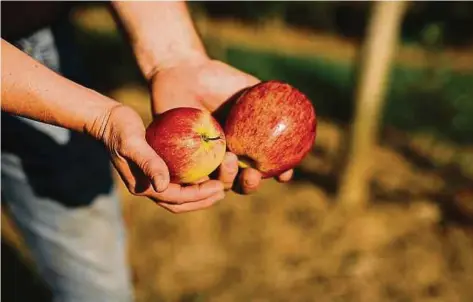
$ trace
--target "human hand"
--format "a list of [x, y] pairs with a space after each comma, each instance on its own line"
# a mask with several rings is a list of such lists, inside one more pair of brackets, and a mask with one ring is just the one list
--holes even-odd
[[98, 138], [102, 140], [110, 153], [112, 162], [130, 192], [135, 195], [148, 197], [162, 207], [174, 213], [188, 212], [209, 207], [224, 197], [223, 183], [216, 180], [210, 180], [202, 183], [184, 187], [177, 184], [170, 183], [168, 167], [145, 140], [145, 127], [141, 118], [134, 110], [126, 106], [119, 105], [110, 110], [106, 117], [101, 118], [101, 122], [97, 123]]
[[[193, 107], [207, 110], [215, 114], [220, 113], [233, 96], [247, 87], [256, 84], [259, 80], [222, 62], [202, 57], [177, 62], [159, 70], [150, 78], [153, 112], [157, 114], [176, 107]], [[218, 169], [218, 178], [227, 190], [232, 188], [238, 173], [238, 161], [235, 154], [227, 152], [223, 162]], [[261, 181], [261, 173], [254, 168], [244, 168], [237, 179], [242, 191], [247, 194], [256, 191]], [[286, 182], [291, 179], [293, 171], [289, 170], [276, 177], [279, 181]]]

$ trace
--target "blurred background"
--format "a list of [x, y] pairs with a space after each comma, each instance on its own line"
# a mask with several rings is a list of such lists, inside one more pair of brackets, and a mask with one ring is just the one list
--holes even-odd
[[[189, 2], [197, 27], [211, 56], [257, 76], [262, 80], [277, 79], [289, 82], [309, 96], [316, 107], [318, 118], [317, 140], [312, 152], [296, 170], [294, 182], [286, 186], [268, 179], [257, 194], [246, 196], [229, 193], [224, 201], [209, 210], [182, 215], [170, 214], [146, 200], [130, 195], [122, 185], [123, 209], [129, 231], [129, 256], [138, 301], [473, 301], [473, 2], [413, 2], [408, 4], [400, 19], [397, 44], [384, 46], [393, 48], [393, 59], [386, 75], [384, 91], [378, 99], [370, 95], [371, 87], [365, 97], [379, 104], [379, 112], [371, 112], [360, 96], [360, 85], [370, 85], [370, 80], [360, 81], [364, 69], [377, 64], [377, 55], [387, 50], [372, 50], [370, 59], [361, 51], [382, 27], [372, 22], [375, 2], [242, 2]], [[76, 8], [71, 14], [78, 43], [95, 89], [133, 107], [141, 114], [147, 125], [151, 120], [148, 92], [131, 53], [105, 5], [91, 2]], [[2, 212], [2, 292], [16, 298], [11, 301], [49, 301], [48, 291], [35, 275], [28, 252], [20, 236], [6, 214]], [[369, 152], [358, 152], [350, 145], [363, 136], [371, 136], [374, 143], [365, 146]], [[363, 126], [353, 127], [371, 119], [376, 131], [363, 132]], [[349, 165], [358, 167], [355, 173], [347, 173]], [[346, 203], [343, 196], [356, 196], [352, 202]], [[352, 192], [359, 187], [367, 187], [364, 193]], [[22, 296], [26, 292], [34, 294], [28, 298]]]

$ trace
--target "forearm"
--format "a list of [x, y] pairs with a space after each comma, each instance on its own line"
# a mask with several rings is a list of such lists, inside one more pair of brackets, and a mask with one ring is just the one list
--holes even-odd
[[87, 133], [97, 138], [100, 136], [100, 126], [110, 110], [120, 104], [94, 91], [79, 85], [61, 76], [39, 63], [9, 43], [2, 39], [2, 83], [1, 94], [2, 100], [1, 105], [2, 111], [70, 129], [75, 131]]
[[197, 33], [192, 21], [185, 2], [155, 2], [113, 1], [112, 5], [119, 19], [129, 38], [137, 59], [139, 65], [145, 77], [148, 78], [158, 70], [162, 68], [172, 66], [183, 60], [198, 60], [207, 57], [204, 47]]

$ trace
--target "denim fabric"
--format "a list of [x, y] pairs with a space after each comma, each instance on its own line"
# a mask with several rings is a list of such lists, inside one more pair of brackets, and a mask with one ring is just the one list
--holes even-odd
[[[27, 242], [36, 261], [40, 274], [51, 287], [55, 301], [111, 302], [132, 301], [133, 297], [128, 265], [126, 258], [125, 242], [126, 238], [119, 201], [112, 177], [111, 165], [104, 147], [98, 142], [85, 135], [62, 128], [7, 114], [2, 111], [2, 143], [1, 174], [2, 196]], [[83, 85], [88, 85], [78, 61], [68, 24], [52, 28], [45, 28], [13, 43], [31, 56], [51, 69]]]

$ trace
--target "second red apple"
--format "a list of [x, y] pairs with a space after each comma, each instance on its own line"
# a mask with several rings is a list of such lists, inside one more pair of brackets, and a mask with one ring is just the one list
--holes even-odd
[[240, 167], [253, 167], [260, 171], [264, 178], [272, 177], [297, 166], [312, 148], [316, 137], [316, 116], [315, 109], [309, 99], [301, 92], [289, 84], [278, 81], [267, 81], [248, 88], [238, 99], [231, 109], [224, 128], [228, 149], [239, 157]]

